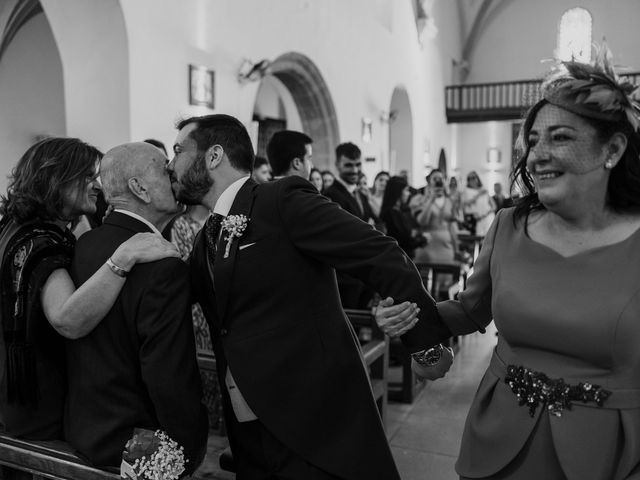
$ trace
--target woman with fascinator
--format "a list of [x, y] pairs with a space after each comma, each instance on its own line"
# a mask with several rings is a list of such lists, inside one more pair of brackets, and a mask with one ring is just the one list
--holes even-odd
[[[566, 62], [558, 66], [543, 85], [542, 98], [527, 114], [521, 133], [522, 153], [513, 174], [524, 195], [516, 207], [501, 210], [489, 230], [467, 286], [456, 301], [439, 302], [437, 311], [454, 336], [482, 331], [493, 318], [500, 333], [489, 367], [481, 382], [467, 418], [456, 469], [462, 479], [601, 479], [616, 480], [640, 478], [640, 221], [640, 118], [638, 106], [629, 97], [634, 88], [618, 79], [611, 66], [608, 51], [601, 50], [594, 65]], [[383, 329], [398, 328], [397, 317], [385, 308], [378, 310], [377, 320]], [[420, 374], [420, 366], [414, 363], [414, 370]]]

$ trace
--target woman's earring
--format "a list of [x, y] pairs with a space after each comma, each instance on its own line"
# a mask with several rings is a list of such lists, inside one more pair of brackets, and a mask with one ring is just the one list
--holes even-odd
[[605, 169], [611, 169], [613, 166], [612, 160], [610, 159], [606, 160], [606, 161], [604, 165]]

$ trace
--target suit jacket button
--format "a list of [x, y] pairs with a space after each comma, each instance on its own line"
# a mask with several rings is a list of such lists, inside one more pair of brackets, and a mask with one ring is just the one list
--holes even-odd
[[220, 335], [222, 336], [226, 336], [228, 334], [228, 330], [224, 328], [223, 327], [220, 331]]

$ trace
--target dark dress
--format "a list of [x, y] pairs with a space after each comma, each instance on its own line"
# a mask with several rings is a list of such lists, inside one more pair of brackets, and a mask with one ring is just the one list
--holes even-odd
[[[513, 222], [513, 208], [501, 210], [486, 237], [465, 291], [460, 294], [459, 300], [438, 303], [439, 314], [455, 335], [481, 329], [494, 319], [500, 334], [490, 365], [481, 382], [467, 418], [456, 469], [463, 478], [520, 479], [597, 479], [618, 480], [640, 478], [640, 304], [640, 230], [618, 243], [565, 257], [548, 247], [533, 240], [524, 233], [523, 221]], [[505, 379], [506, 365], [519, 365], [575, 386], [581, 382], [600, 386], [612, 392], [602, 407], [579, 401], [556, 417], [545, 405], [539, 406], [531, 417], [528, 406], [521, 406]]]
[[[0, 254], [2, 259], [0, 287], [2, 295], [0, 347], [0, 430], [13, 436], [36, 440], [62, 439], [62, 423], [66, 386], [65, 352], [63, 338], [53, 329], [43, 313], [40, 296], [43, 285], [54, 270], [69, 267], [75, 238], [68, 231], [64, 231], [51, 224], [31, 224], [19, 226], [13, 221], [5, 219], [0, 224]], [[14, 285], [20, 285], [17, 292]]]
[[395, 239], [399, 245], [409, 257], [413, 259], [416, 248], [422, 247], [427, 244], [425, 237], [420, 234], [414, 234], [414, 230], [417, 230], [417, 226], [413, 220], [409, 212], [399, 209], [392, 208], [382, 213], [381, 217], [386, 226], [386, 230], [387, 235]]

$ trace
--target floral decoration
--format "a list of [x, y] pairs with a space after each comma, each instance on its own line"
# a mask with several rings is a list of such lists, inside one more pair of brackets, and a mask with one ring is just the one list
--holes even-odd
[[133, 480], [177, 480], [185, 470], [185, 464], [189, 461], [184, 458], [183, 447], [179, 445], [164, 432], [159, 430], [155, 431], [144, 429], [135, 429], [133, 437], [126, 444], [120, 471], [121, 478]]
[[227, 243], [225, 249], [224, 258], [228, 258], [232, 242], [233, 242], [234, 238], [240, 238], [243, 234], [247, 227], [249, 220], [245, 215], [228, 215], [222, 222], [222, 230], [227, 233], [224, 239]]

